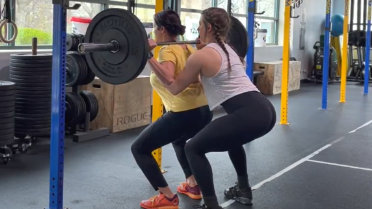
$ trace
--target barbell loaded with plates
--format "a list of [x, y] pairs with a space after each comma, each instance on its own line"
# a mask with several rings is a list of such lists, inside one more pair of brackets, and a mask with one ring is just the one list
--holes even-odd
[[[84, 43], [79, 44], [78, 51], [82, 53], [86, 53], [86, 60], [91, 70], [102, 80], [107, 83], [114, 84], [122, 84], [130, 81], [135, 78], [141, 73], [145, 66], [147, 61], [149, 49], [147, 35], [144, 26], [137, 17], [127, 10], [114, 8], [116, 9], [106, 9], [95, 16], [89, 25], [85, 36]], [[248, 48], [247, 33], [241, 22], [231, 15], [231, 21], [230, 30], [228, 34], [227, 41], [240, 57], [245, 57]], [[158, 45], [183, 44], [196, 44], [196, 41], [189, 41], [187, 42], [170, 42], [158, 43]]]

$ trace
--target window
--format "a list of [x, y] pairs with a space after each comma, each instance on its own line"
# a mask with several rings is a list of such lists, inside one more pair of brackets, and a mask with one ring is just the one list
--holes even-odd
[[185, 36], [184, 34], [184, 39], [189, 40], [194, 40], [198, 37], [198, 33], [197, 29], [199, 25], [199, 18], [200, 20], [201, 11], [210, 7], [214, 5], [213, 4], [212, 0], [182, 0], [181, 3], [180, 17], [181, 21], [186, 27]]
[[51, 18], [53, 14], [53, 6], [50, 0], [40, 0], [36, 1], [24, 0], [17, 0], [15, 6], [16, 13], [15, 18], [15, 22], [18, 28], [18, 35], [15, 42], [15, 45], [20, 46], [31, 45], [32, 40], [33, 36], [38, 38], [38, 45], [52, 45], [52, 34], [53, 18]]
[[[0, 43], [1, 48], [10, 48], [14, 47], [29, 48], [32, 41], [32, 37], [38, 37], [38, 45], [43, 48], [51, 48], [53, 35], [53, 5], [51, 0], [40, 0], [36, 1], [32, 0], [11, 0], [14, 4], [14, 11], [15, 21], [18, 27], [18, 34], [15, 43], [9, 44]], [[69, 2], [70, 6], [74, 4], [82, 4], [78, 10], [67, 10], [66, 29], [66, 33], [72, 33], [72, 28], [71, 17], [78, 17], [89, 18], [91, 19], [101, 11], [106, 8], [117, 8], [128, 9], [128, 0], [90, 0], [72, 1]], [[153, 18], [155, 11], [155, 0], [136, 0], [136, 7], [134, 10], [134, 14], [143, 22], [153, 22]], [[4, 0], [0, 0], [0, 4], [4, 5]], [[12, 31], [8, 29], [8, 34], [11, 35]]]
[[266, 12], [262, 15], [257, 15], [255, 16], [255, 20], [259, 23], [259, 27], [257, 28], [265, 29], [267, 30], [266, 41], [267, 44], [277, 44], [278, 42], [278, 35], [279, 13], [279, 0], [260, 0], [262, 1], [257, 1], [257, 12], [262, 12], [262, 11]]
[[67, 33], [72, 33], [72, 25], [71, 18], [74, 17], [80, 17], [92, 19], [101, 11], [103, 10], [103, 5], [101, 4], [96, 3], [92, 3], [76, 2], [72, 1], [71, 0], [70, 5], [76, 4], [80, 4], [81, 5], [79, 9], [77, 10], [67, 10], [67, 14], [66, 29]]

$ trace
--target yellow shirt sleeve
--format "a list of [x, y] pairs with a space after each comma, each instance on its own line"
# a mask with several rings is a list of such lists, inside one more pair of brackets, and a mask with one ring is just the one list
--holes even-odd
[[177, 58], [175, 53], [172, 49], [172, 47], [162, 47], [160, 50], [158, 60], [159, 64], [160, 63], [168, 61], [173, 63], [176, 64], [177, 62]]

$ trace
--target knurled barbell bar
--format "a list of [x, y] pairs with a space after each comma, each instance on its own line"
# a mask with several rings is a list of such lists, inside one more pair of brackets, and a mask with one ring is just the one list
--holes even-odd
[[[104, 44], [84, 43], [79, 44], [78, 47], [78, 52], [83, 54], [86, 53], [104, 51], [109, 51], [113, 53], [115, 53], [120, 50], [120, 47], [122, 47], [116, 40], [112, 40], [111, 42]], [[159, 46], [170, 45], [189, 44], [200, 44], [200, 41], [193, 40], [195, 41], [184, 41], [164, 42], [158, 42], [157, 45]]]
[[[147, 35], [143, 25], [135, 15], [128, 11], [123, 9], [114, 8], [104, 10], [95, 16], [89, 25], [85, 36], [84, 43], [79, 44], [78, 49], [79, 53], [86, 53], [86, 59], [90, 68], [99, 78], [105, 82], [113, 84], [122, 84], [130, 81], [138, 76], [142, 71], [146, 65], [149, 49]], [[241, 22], [236, 18], [231, 16], [231, 23], [227, 41], [235, 50], [239, 56], [244, 57], [248, 49], [247, 33]], [[182, 42], [167, 42], [157, 43], [157, 45], [184, 44], [197, 44], [197, 41], [184, 41]]]

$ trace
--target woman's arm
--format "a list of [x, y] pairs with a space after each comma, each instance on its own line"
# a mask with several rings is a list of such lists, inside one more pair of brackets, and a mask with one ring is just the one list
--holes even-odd
[[166, 85], [172, 84], [170, 82], [174, 80], [175, 70], [175, 64], [172, 62], [168, 61], [160, 63], [156, 60], [156, 59], [152, 58], [148, 60], [152, 70], [157, 76], [160, 80], [160, 81]]
[[[176, 95], [181, 92], [188, 86], [192, 83], [198, 82], [199, 81], [199, 77], [202, 67], [201, 59], [198, 58], [198, 54], [201, 54], [197, 52], [196, 53], [190, 56], [187, 61], [184, 70], [175, 78], [174, 76], [172, 77], [163, 69], [159, 67], [154, 67], [152, 69], [153, 71], [158, 77], [165, 85], [165, 86], [172, 94]], [[154, 63], [154, 66], [156, 61], [153, 57], [149, 61], [150, 63]]]

